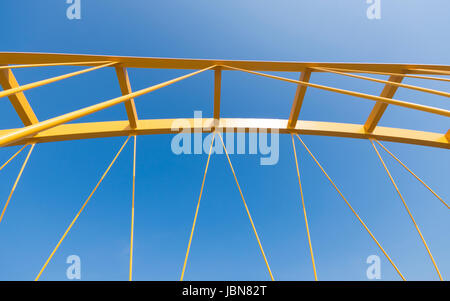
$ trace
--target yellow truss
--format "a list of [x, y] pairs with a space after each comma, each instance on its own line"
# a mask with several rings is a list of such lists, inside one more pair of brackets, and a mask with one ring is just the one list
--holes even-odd
[[[216, 119], [216, 127], [225, 130], [247, 130], [257, 129], [276, 130], [282, 133], [292, 133], [382, 140], [444, 148], [450, 148], [449, 133], [436, 133], [378, 126], [378, 122], [389, 104], [440, 115], [450, 117], [450, 111], [443, 109], [392, 99], [398, 87], [449, 97], [450, 93], [400, 83], [404, 77], [415, 77], [444, 81], [449, 79], [427, 75], [450, 75], [450, 66], [440, 65], [343, 63], [285, 62], [183, 59], [132, 57], [88, 55], [33, 53], [0, 53], [0, 83], [3, 87], [0, 97], [8, 97], [25, 125], [24, 128], [0, 130], [0, 146], [116, 136], [177, 133], [170, 128], [175, 119], [139, 120], [134, 103], [135, 98], [210, 69], [214, 69], [214, 112], [212, 117]], [[223, 70], [235, 70], [295, 83], [298, 87], [288, 120], [270, 119], [229, 119], [220, 117], [220, 100], [221, 74]], [[117, 73], [122, 96], [47, 120], [39, 122], [23, 94], [27, 90], [105, 67], [114, 67]], [[316, 88], [375, 101], [374, 108], [364, 125], [328, 122], [310, 121], [297, 122], [307, 87]], [[380, 96], [373, 95], [316, 84], [308, 82], [312, 72], [328, 72], [383, 83], [385, 87]], [[132, 93], [126, 68], [136, 68], [181, 69], [193, 69], [198, 71]], [[91, 68], [21, 86], [17, 84], [12, 72], [14, 68], [26, 68], [44, 66], [60, 66], [62, 65], [87, 66]], [[129, 122], [123, 121], [65, 124], [66, 123], [115, 105], [124, 102]], [[300, 81], [262, 73], [258, 71], [279, 71], [300, 72]], [[356, 75], [355, 73], [381, 74], [390, 75], [389, 81]], [[215, 122], [211, 119], [204, 119], [205, 132]], [[195, 126], [193, 120], [189, 120], [193, 130]]]

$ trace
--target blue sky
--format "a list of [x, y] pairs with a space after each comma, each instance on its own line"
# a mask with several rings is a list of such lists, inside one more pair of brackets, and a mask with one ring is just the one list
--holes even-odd
[[[167, 57], [338, 62], [373, 62], [450, 64], [448, 1], [382, 0], [382, 20], [367, 20], [365, 0], [337, 1], [151, 1], [82, 0], [82, 20], [67, 20], [65, 1], [36, 1], [14, 0], [0, 3], [1, 51], [22, 51]], [[0, 227], [0, 280], [32, 280], [116, 153], [125, 137], [37, 144]], [[180, 275], [207, 157], [203, 155], [174, 155], [170, 149], [171, 135], [138, 136], [134, 268], [134, 280], [178, 280]], [[339, 138], [304, 136], [305, 141], [382, 244], [408, 280], [437, 280], [436, 272], [402, 204], [368, 141]], [[280, 161], [274, 166], [261, 166], [257, 155], [231, 155], [232, 162], [276, 280], [313, 280], [290, 136], [280, 136]], [[225, 156], [213, 155], [211, 161], [185, 276], [185, 280], [270, 280]], [[41, 280], [66, 280], [67, 256], [74, 254], [82, 259], [82, 280], [127, 280], [131, 203], [132, 147], [129, 143], [44, 272]], [[381, 256], [382, 280], [396, 280], [400, 278], [301, 146], [297, 145], [312, 240], [319, 280], [366, 280], [366, 258], [373, 254]], [[288, 118], [296, 86], [292, 84], [235, 72], [227, 71], [222, 76], [222, 117]], [[107, 68], [25, 92], [40, 121], [118, 96], [120, 92], [114, 70]], [[448, 210], [426, 189], [385, 153], [381, 152], [417, 221], [445, 279], [450, 275]], [[207, 72], [135, 100], [140, 119], [193, 117], [193, 110], [202, 110], [205, 117], [212, 114], [213, 72]], [[373, 102], [309, 88], [300, 119], [311, 120], [363, 123], [373, 106]], [[384, 144], [448, 201], [450, 194], [448, 175], [450, 160], [448, 150], [392, 143]], [[390, 106], [379, 125], [424, 130], [445, 133], [450, 127], [448, 118]], [[313, 74], [311, 81], [372, 94], [380, 94], [383, 85], [338, 76]], [[188, 73], [183, 70], [145, 70], [129, 69], [132, 88], [136, 90]], [[25, 156], [25, 151], [0, 172], [0, 206], [4, 204]], [[21, 84], [81, 69], [75, 66], [14, 71]], [[400, 88], [395, 98], [450, 109], [448, 99]], [[0, 129], [18, 127], [22, 124], [5, 97], [0, 103]], [[125, 109], [120, 105], [78, 120], [82, 122], [126, 119]], [[444, 83], [407, 79], [407, 83], [448, 91]], [[18, 148], [11, 147], [0, 150], [0, 162], [7, 160]], [[286, 77], [297, 78], [298, 74], [287, 72]]]

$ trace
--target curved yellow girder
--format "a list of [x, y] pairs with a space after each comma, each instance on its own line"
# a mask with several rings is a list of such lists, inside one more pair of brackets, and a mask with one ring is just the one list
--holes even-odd
[[[226, 131], [254, 131], [258, 130], [277, 131], [282, 134], [293, 133], [308, 135], [329, 136], [367, 139], [374, 138], [378, 140], [404, 143], [450, 149], [450, 143], [444, 134], [396, 128], [378, 126], [371, 134], [364, 130], [364, 125], [343, 123], [312, 121], [299, 121], [294, 128], [287, 128], [288, 120], [276, 119], [230, 118], [221, 118], [216, 125], [216, 129]], [[132, 129], [127, 121], [112, 121], [81, 123], [63, 124], [41, 132], [32, 137], [22, 139], [10, 145], [20, 145], [30, 143], [41, 143], [70, 140], [135, 135], [170, 134], [177, 134], [184, 129], [197, 130], [201, 129], [205, 132], [211, 132], [211, 128], [215, 125], [213, 118], [203, 118], [201, 122], [191, 119], [162, 119], [138, 120], [136, 129]], [[14, 132], [16, 128], [6, 130], [0, 130], [0, 136]], [[171, 128], [176, 124], [184, 126], [184, 128]]]

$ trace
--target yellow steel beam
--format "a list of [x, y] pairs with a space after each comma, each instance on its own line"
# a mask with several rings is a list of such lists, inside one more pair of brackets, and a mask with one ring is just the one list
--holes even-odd
[[[426, 88], [421, 87], [407, 84], [403, 84], [401, 83], [388, 80], [389, 81], [369, 77], [356, 75], [348, 73], [336, 71], [332, 69], [322, 68], [314, 68], [314, 69], [341, 75], [360, 79], [367, 80], [375, 82], [382, 83], [386, 84], [390, 86], [401, 87], [414, 90], [446, 97], [450, 97], [450, 93], [438, 90]], [[399, 77], [403, 78], [402, 74]]]
[[[366, 132], [363, 125], [342, 123], [313, 121], [299, 121], [295, 128], [287, 128], [288, 120], [277, 119], [229, 118], [221, 118], [215, 128], [225, 130], [254, 131], [259, 129], [269, 131], [277, 131], [282, 134], [295, 133], [306, 135], [331, 136], [364, 139], [374, 138], [381, 141], [388, 141], [450, 149], [450, 141], [443, 135], [445, 134], [379, 126], [371, 133]], [[208, 133], [215, 126], [213, 118], [205, 118], [202, 125], [192, 119], [165, 119], [139, 120], [136, 130], [131, 128], [128, 121], [115, 121], [80, 123], [63, 124], [41, 132], [32, 137], [23, 138], [9, 145], [20, 145], [28, 143], [41, 143], [92, 138], [113, 137], [118, 136], [164, 134], [175, 134], [180, 132], [184, 129], [201, 130]], [[17, 129], [0, 130], [0, 137], [14, 133]], [[183, 124], [187, 127], [178, 129], [173, 126]]]
[[[289, 128], [294, 128], [298, 120], [299, 115], [303, 101], [304, 97], [306, 93], [307, 86], [300, 84], [297, 87], [296, 93], [294, 99], [289, 118], [288, 125]], [[311, 74], [311, 69], [306, 69], [306, 70], [302, 72], [300, 76], [299, 81], [304, 82], [309, 82], [309, 81]]]
[[409, 68], [409, 71], [411, 71], [415, 73], [430, 74], [437, 74], [446, 75], [450, 75], [450, 71], [448, 70], [429, 69], [419, 68]]
[[[119, 67], [116, 67], [116, 71], [122, 95], [126, 95], [132, 93], [131, 87], [127, 70], [126, 68], [117, 66]], [[130, 99], [126, 101], [125, 102], [125, 106], [128, 118], [131, 128], [136, 128], [137, 126], [137, 122], [138, 118], [135, 106], [134, 99]]]
[[205, 71], [213, 68], [216, 66], [210, 66], [210, 67], [197, 71], [152, 86], [123, 96], [112, 99], [81, 109], [53, 118], [16, 130], [5, 135], [0, 136], [0, 146], [5, 146], [23, 138], [33, 135], [41, 131], [49, 129], [58, 125], [66, 123], [88, 115], [102, 110], [134, 98], [167, 86]]
[[[369, 71], [402, 73], [405, 69], [426, 69], [426, 74], [438, 74], [442, 71], [450, 72], [450, 66], [442, 65], [402, 64], [355, 63], [331, 63], [309, 62], [288, 62], [266, 61], [255, 61], [206, 59], [183, 59], [161, 58], [137, 57], [126, 57], [120, 56], [98, 55], [62, 54], [40, 53], [0, 52], [0, 64], [30, 64], [79, 62], [86, 61], [113, 61], [119, 63], [124, 67], [131, 68], [150, 68], [173, 69], [202, 69], [212, 65], [223, 65], [257, 71], [278, 71], [301, 72], [310, 67], [338, 68], [347, 69], [356, 69]], [[415, 70], [414, 73], [420, 73]]]
[[445, 135], [446, 139], [450, 142], [450, 128]]
[[350, 69], [329, 68], [326, 69], [337, 71], [352, 73], [364, 73], [368, 74], [389, 75], [394, 75], [406, 77], [411, 78], [421, 79], [432, 80], [445, 81], [450, 82], [450, 79], [448, 78], [434, 77], [417, 75], [403, 74], [400, 73], [384, 72], [369, 71]]
[[[35, 114], [25, 96], [24, 93], [20, 92], [9, 96], [10, 101], [23, 123], [26, 126], [39, 122]], [[0, 84], [4, 90], [14, 89], [20, 86], [19, 85], [12, 71], [8, 69], [3, 69], [5, 70], [0, 70]]]
[[112, 62], [98, 66], [82, 70], [59, 76], [54, 77], [39, 81], [21, 86], [19, 86], [5, 90], [0, 92], [0, 98], [15, 94], [21, 92], [34, 88], [42, 86], [58, 81], [72, 77], [78, 75], [106, 67], [116, 64], [117, 63]]
[[213, 118], [215, 119], [219, 119], [220, 117], [220, 108], [221, 88], [221, 78], [222, 76], [220, 67], [219, 67], [215, 70], [214, 85], [214, 105]]
[[0, 69], [13, 69], [24, 68], [39, 67], [43, 67], [64, 66], [80, 66], [78, 65], [85, 66], [92, 66], [109, 63], [108, 61], [99, 61], [95, 62], [76, 62], [60, 63], [56, 63], [36, 64], [32, 64], [16, 65], [0, 66]]
[[450, 117], [450, 111], [434, 107], [417, 104], [405, 101], [398, 100], [385, 97], [377, 96], [348, 90], [317, 84], [300, 81], [287, 78], [253, 71], [244, 69], [236, 68], [228, 66], [224, 66], [224, 67], [248, 73], [270, 78], [293, 83], [300, 84], [311, 87], [328, 91], [351, 96], [367, 99], [384, 103], [391, 104], [421, 111], [440, 115]]
[[[374, 106], [364, 126], [365, 130], [368, 132], [373, 132], [378, 123], [385, 111], [388, 105], [387, 103], [381, 102], [378, 101]], [[398, 88], [398, 86], [391, 85], [387, 83], [381, 93], [381, 97], [388, 98], [393, 98], [394, 95]], [[399, 83], [403, 80], [403, 76], [390, 76], [389, 82], [395, 82]]]

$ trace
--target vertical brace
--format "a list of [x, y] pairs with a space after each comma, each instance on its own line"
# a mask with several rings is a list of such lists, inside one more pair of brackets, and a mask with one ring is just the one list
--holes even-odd
[[[127, 69], [123, 67], [115, 67], [116, 71], [122, 95], [124, 95], [132, 93], [131, 87], [128, 74]], [[131, 99], [124, 102], [128, 118], [130, 123], [130, 127], [134, 129], [137, 128], [137, 124], [138, 118], [135, 106], [134, 99]]]
[[[23, 92], [20, 92], [15, 94], [9, 95], [9, 99], [14, 108], [25, 126], [26, 126], [39, 122], [35, 114], [27, 100]], [[0, 71], [0, 85], [2, 86], [3, 90], [7, 90], [19, 87], [19, 85], [13, 73], [10, 69], [4, 69]]]
[[[304, 97], [306, 92], [307, 86], [306, 86], [299, 84], [297, 88], [293, 103], [291, 110], [289, 119], [288, 124], [288, 128], [294, 128], [297, 122]], [[305, 69], [301, 74], [299, 80], [305, 82], [309, 82], [309, 81], [311, 74], [311, 70], [309, 69]]]
[[220, 108], [221, 88], [221, 79], [222, 75], [220, 66], [219, 68], [215, 69], [214, 77], [214, 105], [213, 118], [217, 120], [220, 118]]
[[[388, 104], [377, 101], [372, 110], [368, 118], [365, 123], [364, 128], [369, 133], [373, 132], [385, 111], [388, 105]], [[396, 92], [399, 86], [395, 86], [386, 84], [380, 95], [381, 97], [392, 98]], [[388, 81], [399, 83], [403, 80], [404, 76], [391, 75]]]

